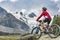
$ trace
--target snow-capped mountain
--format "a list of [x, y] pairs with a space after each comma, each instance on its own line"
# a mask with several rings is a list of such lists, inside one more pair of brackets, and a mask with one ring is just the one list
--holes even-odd
[[[32, 10], [27, 11], [26, 9], [25, 13], [23, 9], [21, 14], [20, 12], [22, 11], [18, 12], [20, 13], [15, 14], [17, 13], [11, 14], [14, 16], [19, 20], [20, 20], [25, 23], [30, 27], [31, 30], [33, 26], [35, 27], [37, 23], [36, 19], [38, 15], [36, 14], [40, 12], [37, 12], [37, 9], [36, 11]], [[33, 11], [33, 12], [32, 13], [32, 11]], [[24, 15], [21, 15], [22, 14]]]
[[[23, 22], [17, 19], [15, 16], [13, 16], [11, 13], [8, 13], [8, 12], [3, 12], [7, 10], [1, 9], [0, 10], [4, 10], [1, 13], [5, 15], [0, 16], [0, 27], [1, 27], [0, 31], [3, 31], [3, 32], [9, 32], [9, 33], [14, 31], [14, 33], [25, 33], [29, 31], [29, 26]], [[5, 14], [4, 13], [5, 13]]]

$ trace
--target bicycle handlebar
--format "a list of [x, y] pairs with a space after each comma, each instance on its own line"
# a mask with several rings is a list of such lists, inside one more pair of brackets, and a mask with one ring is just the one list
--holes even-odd
[[42, 22], [42, 20], [37, 21], [40, 22]]

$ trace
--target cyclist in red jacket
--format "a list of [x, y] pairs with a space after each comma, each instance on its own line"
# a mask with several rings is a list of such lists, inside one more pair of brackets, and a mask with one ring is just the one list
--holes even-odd
[[47, 22], [49, 24], [51, 20], [51, 17], [47, 11], [46, 12], [47, 8], [45, 7], [43, 7], [42, 10], [43, 10], [41, 15], [38, 17], [36, 21], [38, 21], [43, 15], [45, 18], [44, 22]]

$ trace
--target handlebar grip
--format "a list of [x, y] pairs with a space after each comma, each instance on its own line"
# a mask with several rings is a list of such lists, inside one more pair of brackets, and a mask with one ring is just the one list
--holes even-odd
[[42, 22], [42, 20], [37, 21], [40, 22]]

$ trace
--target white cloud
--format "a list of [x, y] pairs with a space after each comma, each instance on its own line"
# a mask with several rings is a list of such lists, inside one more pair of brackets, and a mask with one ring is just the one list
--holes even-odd
[[[18, 2], [20, 0], [8, 0], [11, 2]], [[4, 1], [9, 1], [7, 0], [0, 0], [0, 3]]]
[[57, 11], [60, 12], [60, 9]]
[[0, 0], [0, 2], [6, 1], [4, 0]]
[[60, 12], [60, 2], [58, 3], [57, 4], [58, 9], [59, 8], [58, 12]]
[[60, 0], [52, 0], [50, 1], [58, 2]]
[[59, 8], [57, 12], [58, 14], [60, 11], [60, 0], [50, 0], [56, 3], [57, 4], [57, 8]]
[[18, 2], [20, 0], [9, 0], [12, 2]]

